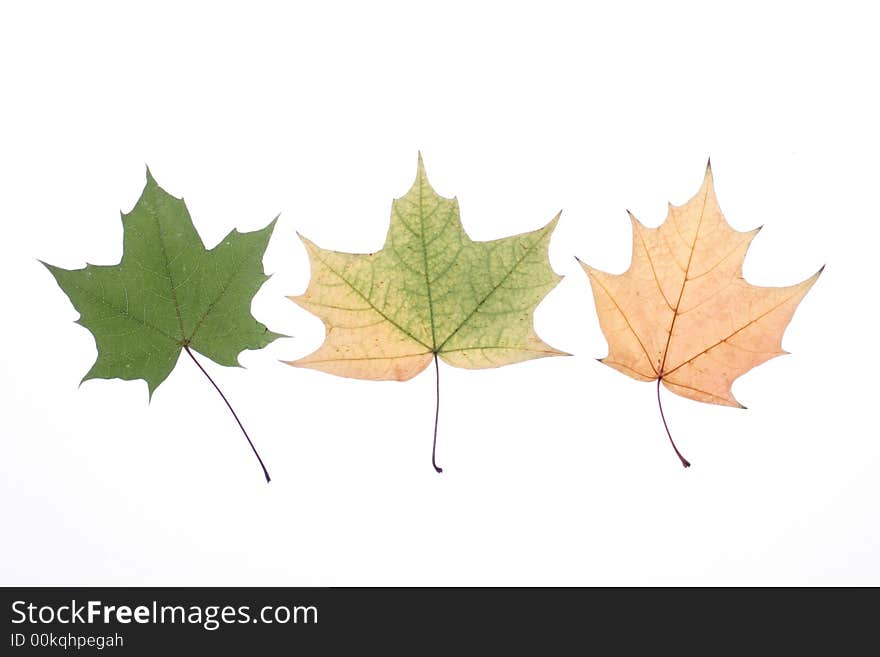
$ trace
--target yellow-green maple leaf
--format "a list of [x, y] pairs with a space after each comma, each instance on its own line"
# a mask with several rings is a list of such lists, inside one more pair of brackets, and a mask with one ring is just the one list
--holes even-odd
[[567, 355], [540, 340], [533, 327], [532, 316], [536, 306], [562, 278], [553, 272], [548, 259], [548, 245], [559, 215], [539, 230], [485, 242], [472, 241], [462, 227], [457, 199], [442, 198], [430, 187], [420, 155], [415, 182], [406, 194], [392, 203], [391, 222], [383, 250], [370, 254], [352, 254], [326, 250], [301, 237], [310, 256], [311, 280], [305, 294], [289, 298], [324, 320], [327, 332], [325, 341], [314, 353], [288, 364], [321, 370], [341, 376], [375, 380], [408, 380], [426, 368], [435, 355], [453, 366], [472, 369], [496, 367], [546, 356]]

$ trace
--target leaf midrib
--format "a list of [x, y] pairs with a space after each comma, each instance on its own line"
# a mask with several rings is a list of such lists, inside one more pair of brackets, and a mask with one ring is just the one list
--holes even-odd
[[[700, 216], [698, 221], [687, 264], [685, 269], [679, 296], [674, 309], [665, 347], [663, 353], [663, 358], [659, 368], [658, 375], [661, 379], [669, 373], [664, 370], [675, 325], [679, 315], [679, 309], [688, 280], [688, 275], [698, 240], [708, 198], [710, 187], [707, 185], [704, 193], [702, 206], [700, 212]], [[678, 231], [678, 227], [671, 213], [670, 212], [670, 220]]]
[[172, 302], [174, 306], [181, 334], [180, 339], [181, 344], [185, 345], [190, 342], [186, 337], [186, 332], [184, 328], [179, 302], [177, 298], [173, 277], [170, 270], [170, 263], [168, 257], [161, 223], [158, 214], [152, 206], [148, 205], [147, 210], [150, 216], [154, 219], [163, 260], [163, 264], [170, 287]]
[[[431, 330], [431, 335], [432, 345], [431, 351], [436, 354], [439, 350], [437, 346], [433, 304], [431, 289], [431, 282], [428, 269], [427, 245], [425, 241], [425, 232], [423, 206], [423, 191], [425, 182], [423, 177], [420, 175], [419, 186], [419, 208], [420, 238], [421, 242], [424, 268], [423, 269], [428, 301], [429, 319]], [[437, 206], [431, 213], [436, 212]]]

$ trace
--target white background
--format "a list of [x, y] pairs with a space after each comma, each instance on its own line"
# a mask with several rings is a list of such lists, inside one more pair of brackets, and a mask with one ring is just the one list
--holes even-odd
[[[876, 18], [865, 3], [692, 3], [388, 3], [168, 4], [6, 3], [0, 13], [0, 267], [3, 311], [0, 326], [0, 583], [8, 585], [772, 584], [880, 584], [880, 443], [877, 428], [878, 119]], [[430, 466], [434, 381], [431, 369], [406, 384], [349, 380], [278, 363], [310, 353], [323, 340], [323, 323], [284, 298], [307, 286], [307, 259], [295, 230], [331, 249], [365, 252], [382, 247], [392, 201], [411, 185], [419, 148], [437, 192], [460, 199], [464, 227], [478, 240], [535, 229], [564, 209], [551, 249], [551, 264], [566, 277], [535, 313], [536, 330], [552, 345], [577, 355], [476, 372], [443, 367], [438, 477]], [[650, 384], [638, 383], [594, 361], [606, 353], [587, 280], [572, 256], [613, 272], [624, 271], [631, 255], [627, 207], [651, 227], [697, 191], [710, 155], [722, 210], [737, 230], [766, 225], [745, 259], [745, 277], [754, 284], [785, 286], [828, 267], [796, 313], [783, 344], [793, 354], [764, 364], [734, 384], [746, 411], [700, 404], [665, 393], [666, 417], [692, 469], [682, 469], [667, 442]], [[168, 192], [185, 197], [197, 228], [211, 247], [232, 227], [252, 231], [282, 213], [264, 262], [273, 277], [254, 298], [254, 315], [275, 330], [296, 336], [242, 356], [246, 370], [206, 364], [236, 406], [275, 478], [267, 486], [248, 447], [216, 393], [185, 356], [149, 404], [144, 382], [79, 381], [96, 357], [93, 337], [73, 321], [78, 315], [37, 258], [69, 268], [118, 262], [121, 252], [120, 210], [130, 210], [143, 188], [145, 163]]]

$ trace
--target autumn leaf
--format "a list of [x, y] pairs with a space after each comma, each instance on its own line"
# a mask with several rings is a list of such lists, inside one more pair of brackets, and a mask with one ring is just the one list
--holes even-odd
[[[704, 181], [696, 195], [683, 206], [669, 205], [667, 219], [657, 228], [647, 228], [630, 214], [633, 232], [633, 254], [630, 268], [621, 275], [608, 274], [581, 263], [590, 280], [602, 331], [609, 344], [609, 355], [600, 361], [639, 381], [657, 381], [657, 397], [660, 404], [660, 383], [678, 395], [698, 401], [744, 408], [732, 395], [731, 382], [754, 367], [785, 352], [781, 346], [782, 335], [802, 298], [816, 281], [822, 270], [799, 284], [786, 287], [757, 287], [746, 282], [742, 275], [742, 263], [750, 243], [761, 228], [741, 233], [731, 228], [723, 217], [715, 194], [711, 166], [707, 165]], [[690, 465], [675, 446], [659, 406], [671, 443], [685, 468]]]
[[119, 265], [87, 265], [84, 269], [68, 270], [44, 263], [80, 314], [78, 323], [89, 329], [97, 342], [97, 360], [82, 381], [95, 378], [144, 379], [147, 384], [150, 397], [174, 368], [182, 350], [186, 352], [220, 393], [248, 440], [269, 482], [268, 472], [229, 402], [192, 353], [196, 351], [221, 365], [238, 366], [238, 354], [245, 349], [261, 349], [279, 336], [254, 319], [249, 311], [253, 295], [268, 278], [263, 271], [262, 258], [276, 222], [251, 233], [230, 232], [214, 249], [207, 250], [195, 229], [184, 202], [162, 190], [147, 169], [147, 184], [132, 212], [123, 215], [123, 254]]
[[[289, 298], [324, 320], [327, 332], [325, 341], [314, 353], [288, 364], [358, 379], [406, 381], [425, 369], [433, 359], [435, 365], [439, 413], [439, 359], [457, 367], [473, 369], [496, 367], [547, 356], [566, 355], [543, 342], [533, 329], [532, 316], [537, 303], [562, 279], [549, 267], [548, 244], [559, 215], [540, 230], [486, 242], [472, 242], [462, 227], [457, 199], [442, 198], [430, 187], [420, 155], [415, 182], [406, 194], [392, 203], [391, 220], [383, 250], [370, 254], [353, 254], [324, 250], [301, 236], [311, 260], [311, 281], [304, 294]], [[435, 415], [433, 464], [436, 470], [436, 419]]]

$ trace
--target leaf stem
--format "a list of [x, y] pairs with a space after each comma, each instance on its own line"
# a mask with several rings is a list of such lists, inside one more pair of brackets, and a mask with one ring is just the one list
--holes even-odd
[[436, 449], [439, 414], [440, 392], [439, 367], [437, 352], [434, 355], [434, 361], [436, 377], [436, 403], [433, 440], [432, 457], [432, 465], [437, 473], [442, 473], [443, 469], [437, 466], [436, 461]]
[[691, 463], [685, 459], [676, 446], [670, 432], [665, 418], [660, 395], [660, 390], [661, 378], [657, 378], [657, 398], [661, 416], [665, 428], [671, 444], [676, 454], [682, 463], [683, 467], [687, 468], [691, 466]]
[[261, 458], [248, 434], [232, 406], [224, 394], [219, 387], [195, 357], [188, 345], [183, 345], [184, 349], [193, 361], [217, 391], [229, 409], [249, 444], [261, 466], [267, 483], [272, 481], [266, 467]]

